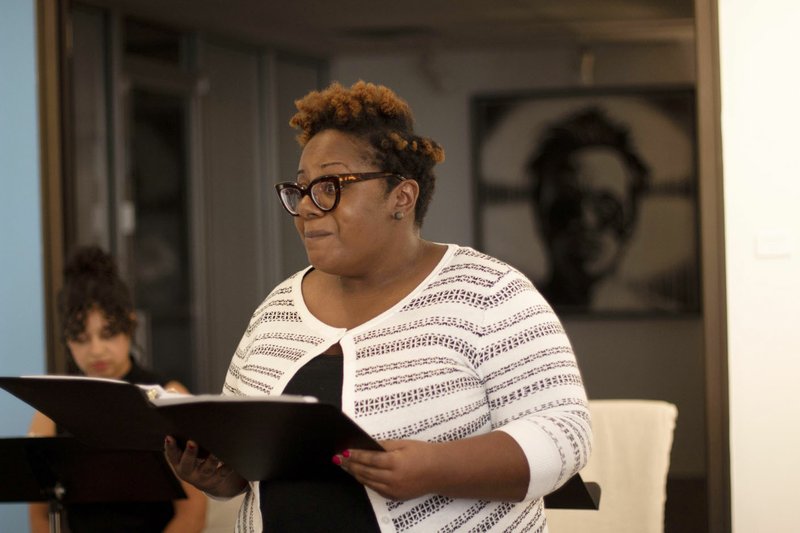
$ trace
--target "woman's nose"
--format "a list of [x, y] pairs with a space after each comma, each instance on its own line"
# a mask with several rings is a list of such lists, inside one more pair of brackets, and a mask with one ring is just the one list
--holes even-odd
[[314, 203], [311, 198], [311, 194], [302, 196], [297, 207], [297, 211], [300, 217], [305, 218], [319, 216], [321, 216], [323, 213]]
[[103, 352], [103, 348], [104, 342], [98, 337], [91, 337], [89, 343], [89, 351], [91, 355], [100, 354]]

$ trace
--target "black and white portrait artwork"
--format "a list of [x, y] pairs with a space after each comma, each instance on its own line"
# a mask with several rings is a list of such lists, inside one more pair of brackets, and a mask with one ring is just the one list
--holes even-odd
[[476, 241], [478, 248], [513, 265], [528, 276], [556, 310], [563, 313], [668, 314], [699, 311], [699, 275], [694, 93], [691, 89], [594, 90], [479, 97], [473, 99], [473, 116], [475, 157]]

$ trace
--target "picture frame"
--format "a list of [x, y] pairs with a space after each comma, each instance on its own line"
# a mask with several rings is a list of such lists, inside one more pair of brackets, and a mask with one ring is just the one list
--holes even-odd
[[697, 314], [700, 308], [699, 234], [695, 91], [690, 86], [630, 88], [587, 88], [478, 95], [471, 99], [476, 248], [514, 266], [526, 275], [559, 314], [594, 316], [637, 316]]

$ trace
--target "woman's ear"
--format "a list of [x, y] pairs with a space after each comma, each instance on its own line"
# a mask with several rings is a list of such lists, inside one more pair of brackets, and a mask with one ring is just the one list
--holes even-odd
[[419, 185], [415, 179], [406, 179], [399, 184], [392, 192], [393, 203], [392, 204], [392, 214], [399, 212], [413, 217], [413, 213], [419, 194]]

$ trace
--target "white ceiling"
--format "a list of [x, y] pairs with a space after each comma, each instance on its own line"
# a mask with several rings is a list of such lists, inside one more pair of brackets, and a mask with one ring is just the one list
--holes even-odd
[[693, 0], [401, 0], [141, 0], [86, 0], [95, 4], [118, 8], [124, 13], [186, 29], [199, 30], [258, 44], [264, 44], [324, 57], [344, 53], [348, 54], [391, 50], [462, 49], [533, 46], [548, 42], [568, 40], [579, 43], [631, 41], [685, 40], [694, 38]]

